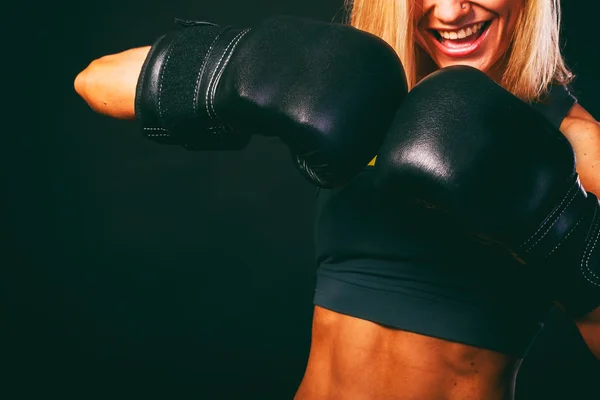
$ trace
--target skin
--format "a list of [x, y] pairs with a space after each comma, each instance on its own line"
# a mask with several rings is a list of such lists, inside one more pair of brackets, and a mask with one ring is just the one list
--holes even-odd
[[82, 71], [76, 77], [74, 83], [74, 89], [92, 110], [100, 114], [119, 119], [130, 120], [135, 119], [135, 111], [134, 107], [136, 86], [143, 64], [151, 47], [145, 46], [131, 49], [115, 54], [104, 56], [93, 61]]
[[[387, 328], [368, 321], [340, 314], [317, 306], [314, 311], [311, 349], [305, 374], [295, 397], [296, 400], [392, 400], [396, 399], [459, 400], [507, 400], [513, 398], [515, 377], [521, 362], [520, 358], [400, 330]], [[508, 48], [518, 14], [523, 6], [523, 0], [479, 0], [466, 2], [466, 9], [461, 8], [459, 0], [418, 0], [415, 15], [417, 44], [425, 51], [439, 68], [459, 64], [476, 67], [497, 81], [502, 71], [504, 56]], [[95, 112], [111, 117], [128, 120], [135, 120], [134, 107], [135, 89], [141, 68], [150, 47], [140, 47], [97, 59], [79, 74], [74, 82], [75, 90]], [[573, 146], [577, 159], [577, 168], [582, 183], [588, 191], [600, 195], [600, 125], [581, 105], [575, 105], [563, 122], [560, 129]], [[465, 57], [449, 57], [436, 48], [430, 29], [455, 30], [475, 22], [491, 21], [487, 38], [477, 51]], [[593, 353], [600, 358], [600, 308], [575, 321]]]

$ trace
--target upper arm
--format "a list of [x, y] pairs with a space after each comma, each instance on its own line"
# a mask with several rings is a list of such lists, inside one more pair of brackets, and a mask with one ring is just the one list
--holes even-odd
[[560, 126], [560, 130], [569, 141], [575, 151], [577, 166], [577, 171], [580, 177], [582, 184], [587, 191], [595, 194], [600, 198], [600, 123], [582, 107], [578, 104], [574, 105]]
[[[570, 142], [575, 152], [578, 173], [582, 184], [586, 190], [600, 197], [600, 124], [580, 105], [576, 104], [571, 110], [561, 125], [560, 130]], [[583, 338], [593, 354], [600, 359], [600, 306], [589, 313], [574, 320]]]

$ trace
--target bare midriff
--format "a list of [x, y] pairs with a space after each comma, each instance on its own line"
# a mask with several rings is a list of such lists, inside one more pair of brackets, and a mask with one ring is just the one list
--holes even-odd
[[314, 313], [311, 349], [306, 372], [294, 400], [468, 400], [508, 400], [513, 398], [514, 381], [521, 359], [517, 357], [396, 329], [392, 329], [367, 321], [333, 312], [317, 306]]

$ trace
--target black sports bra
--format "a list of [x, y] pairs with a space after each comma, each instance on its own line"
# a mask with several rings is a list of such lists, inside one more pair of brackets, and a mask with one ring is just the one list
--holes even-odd
[[[391, 327], [511, 354], [523, 355], [539, 330], [546, 314], [552, 306], [552, 299], [536, 284], [536, 277], [503, 250], [474, 241], [459, 229], [420, 208], [385, 205], [374, 194], [372, 167], [367, 167], [345, 187], [319, 191], [315, 229], [315, 247], [318, 266], [314, 304], [334, 311]], [[576, 100], [565, 86], [553, 86], [543, 100], [531, 105], [558, 128]]]

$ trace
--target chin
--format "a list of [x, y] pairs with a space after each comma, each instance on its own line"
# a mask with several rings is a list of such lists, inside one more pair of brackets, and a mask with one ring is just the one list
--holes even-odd
[[460, 65], [473, 67], [487, 74], [490, 69], [490, 63], [483, 60], [474, 60], [456, 61], [452, 61], [444, 62], [435, 62], [440, 69], [443, 68]]

